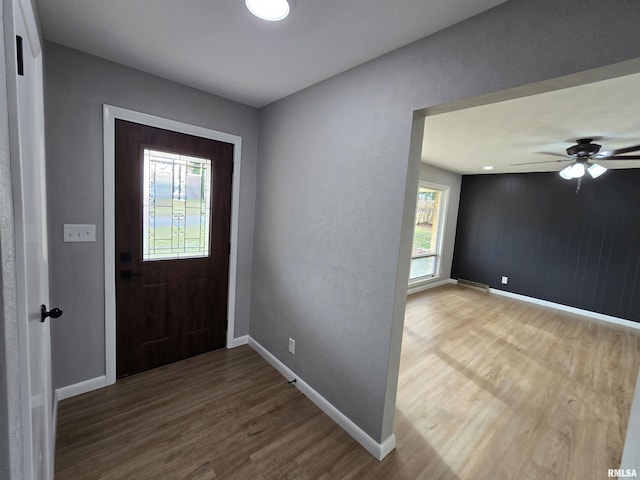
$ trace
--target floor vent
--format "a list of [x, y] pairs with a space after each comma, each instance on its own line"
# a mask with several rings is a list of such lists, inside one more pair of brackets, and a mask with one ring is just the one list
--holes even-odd
[[490, 288], [489, 285], [481, 283], [463, 279], [458, 279], [457, 282], [460, 285], [477, 289], [482, 290], [488, 292]]

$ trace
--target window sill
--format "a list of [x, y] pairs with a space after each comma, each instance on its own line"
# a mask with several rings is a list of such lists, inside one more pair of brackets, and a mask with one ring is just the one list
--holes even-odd
[[432, 277], [426, 278], [416, 279], [408, 284], [407, 295], [415, 293], [448, 283], [452, 282], [452, 280], [438, 275]]

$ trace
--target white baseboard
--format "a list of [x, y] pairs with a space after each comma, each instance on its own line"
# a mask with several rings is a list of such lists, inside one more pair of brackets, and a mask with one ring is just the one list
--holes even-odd
[[633, 469], [640, 470], [640, 432], [637, 426], [640, 425], [640, 372], [639, 372], [636, 384], [634, 398], [632, 404], [631, 411], [627, 427], [626, 437], [621, 462], [620, 469]]
[[409, 295], [423, 291], [433, 288], [448, 284], [454, 284], [458, 282], [453, 279], [449, 278], [442, 280], [420, 283], [413, 285], [409, 285], [407, 292], [407, 295]]
[[247, 335], [243, 336], [234, 338], [230, 345], [227, 345], [227, 349], [235, 348], [244, 345], [248, 344], [249, 337], [250, 336]]
[[98, 377], [57, 389], [55, 393], [57, 397], [60, 401], [98, 389], [107, 386], [106, 376]]
[[631, 321], [624, 319], [582, 309], [552, 302], [514, 293], [492, 288], [489, 288], [490, 293], [520, 300], [539, 305], [595, 319], [606, 322], [633, 328], [636, 329], [640, 329], [640, 323]]
[[289, 381], [296, 379], [295, 386], [316, 405], [359, 443], [372, 455], [380, 461], [395, 448], [396, 444], [395, 435], [391, 435], [381, 443], [377, 442], [334, 406], [317, 392], [255, 340], [249, 336], [247, 343]]
[[56, 450], [57, 428], [57, 418], [58, 412], [59, 394], [57, 390], [54, 393], [53, 409], [52, 414], [52, 451], [55, 452]]

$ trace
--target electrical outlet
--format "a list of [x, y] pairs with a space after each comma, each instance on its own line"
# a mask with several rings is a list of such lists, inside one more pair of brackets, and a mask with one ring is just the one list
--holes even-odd
[[508, 284], [508, 276], [502, 276], [501, 281], [501, 283], [505, 285]]
[[289, 352], [290, 354], [295, 355], [295, 340], [291, 338], [289, 338], [289, 348], [288, 346]]

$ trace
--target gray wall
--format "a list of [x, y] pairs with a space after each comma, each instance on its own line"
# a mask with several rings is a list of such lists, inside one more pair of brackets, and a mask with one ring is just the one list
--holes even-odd
[[[64, 317], [52, 324], [54, 383], [57, 388], [105, 375], [104, 328], [103, 205], [103, 137], [102, 107], [104, 103], [241, 136], [243, 140], [242, 153], [241, 183], [235, 336], [248, 334], [254, 211], [254, 192], [258, 127], [258, 113], [255, 109], [52, 43], [46, 43], [44, 55], [49, 245], [50, 253], [51, 304], [64, 309]], [[62, 228], [64, 223], [96, 224], [97, 243], [63, 243]]]
[[440, 275], [436, 278], [421, 282], [426, 285], [435, 282], [450, 278], [452, 265], [459, 205], [460, 198], [462, 175], [435, 167], [431, 165], [420, 164], [419, 180], [450, 187], [445, 218], [445, 222], [442, 241], [442, 249], [440, 271]]
[[[409, 162], [413, 110], [462, 99], [622, 61], [640, 56], [640, 6], [636, 0], [586, 0], [513, 0], [476, 17], [272, 104], [261, 111], [260, 156], [258, 167], [250, 334], [377, 441], [391, 434], [410, 253], [410, 236], [419, 166], [419, 151], [414, 142]], [[287, 354], [287, 337], [296, 338], [296, 356]]]

